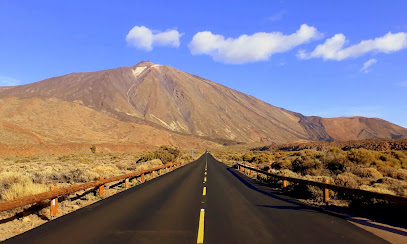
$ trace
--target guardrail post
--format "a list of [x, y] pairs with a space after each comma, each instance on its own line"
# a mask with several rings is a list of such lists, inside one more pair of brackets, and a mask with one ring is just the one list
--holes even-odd
[[125, 188], [129, 188], [129, 178], [126, 178], [124, 184], [125, 182], [124, 186], [125, 184]]
[[[329, 189], [327, 187], [323, 187], [323, 199], [325, 204], [328, 205], [329, 199]], [[326, 180], [323, 181], [324, 184], [328, 184], [329, 182]]]
[[[283, 183], [283, 188], [286, 188], [287, 186], [287, 182], [284, 178]], [[283, 177], [286, 177], [286, 174], [283, 174]]]
[[[50, 212], [51, 220], [53, 220], [57, 215], [58, 200], [57, 196], [56, 198], [52, 199], [50, 203]], [[55, 186], [51, 186], [50, 189], [52, 191], [57, 190], [57, 187]]]
[[[99, 197], [102, 197], [104, 193], [104, 184], [103, 184], [99, 186]], [[99, 180], [104, 180], [104, 177], [100, 177]]]

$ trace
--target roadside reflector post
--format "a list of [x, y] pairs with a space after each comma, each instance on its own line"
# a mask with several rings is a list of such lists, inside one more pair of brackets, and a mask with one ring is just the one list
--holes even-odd
[[129, 178], [126, 178], [125, 181], [125, 188], [129, 188]]
[[[259, 178], [259, 174], [260, 174], [257, 170], [257, 178]], [[259, 168], [256, 169], [259, 170]]]
[[145, 176], [143, 172], [141, 175], [141, 181], [143, 184], [145, 180]]
[[240, 169], [240, 165], [237, 165], [238, 172]]
[[[287, 186], [287, 182], [284, 178], [283, 180], [283, 188], [286, 188]], [[286, 177], [286, 174], [283, 174], [283, 177]]]
[[[271, 176], [267, 175], [267, 181], [270, 181], [270, 177]], [[269, 171], [271, 171], [269, 168], [268, 173], [272, 173]]]
[[252, 169], [250, 168], [249, 174], [251, 177], [252, 173]]
[[154, 172], [153, 170], [151, 174], [153, 179], [155, 176], [155, 171]]
[[[323, 199], [325, 204], [328, 205], [329, 199], [329, 189], [327, 187], [323, 187]], [[324, 184], [328, 184], [329, 182], [326, 180], [323, 181]]]
[[[99, 186], [99, 197], [102, 197], [104, 193], [104, 184], [103, 184]], [[99, 179], [100, 181], [105, 179], [103, 178], [105, 177], [100, 177]]]
[[[50, 203], [50, 212], [51, 220], [53, 220], [57, 215], [58, 200], [57, 196], [56, 198], [52, 199]], [[57, 190], [57, 187], [55, 186], [51, 186], [50, 190], [52, 191]]]
[[160, 174], [161, 176], [163, 171], [161, 167], [160, 172]]

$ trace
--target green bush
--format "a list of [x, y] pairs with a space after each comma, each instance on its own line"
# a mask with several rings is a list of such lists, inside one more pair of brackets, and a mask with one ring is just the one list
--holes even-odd
[[151, 152], [148, 153], [142, 156], [138, 161], [139, 162], [146, 162], [155, 159], [160, 159], [164, 164], [168, 163], [173, 162], [177, 159], [179, 159], [181, 152], [178, 148], [175, 148], [167, 146], [161, 146], [160, 148], [155, 151]]

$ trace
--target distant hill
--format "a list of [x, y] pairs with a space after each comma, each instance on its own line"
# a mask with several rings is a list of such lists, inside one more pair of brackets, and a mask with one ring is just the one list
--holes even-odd
[[74, 73], [37, 82], [30, 84], [0, 89], [0, 137], [5, 144], [34, 143], [88, 142], [93, 141], [115, 143], [144, 143], [154, 145], [162, 143], [171, 143], [181, 146], [190, 142], [203, 146], [236, 143], [241, 142], [245, 143], [256, 142], [323, 141], [386, 138], [407, 138], [407, 129], [377, 118], [352, 117], [326, 118], [304, 115], [273, 106], [253, 97], [200, 77], [163, 65], [157, 65], [147, 61], [143, 61], [134, 66], [84, 73]]

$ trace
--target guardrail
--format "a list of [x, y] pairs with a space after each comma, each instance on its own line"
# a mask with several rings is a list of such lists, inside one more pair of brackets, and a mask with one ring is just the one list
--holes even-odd
[[271, 177], [282, 181], [284, 189], [287, 185], [286, 181], [302, 184], [310, 185], [318, 187], [323, 190], [323, 199], [324, 203], [328, 204], [329, 200], [329, 189], [338, 192], [343, 192], [361, 196], [384, 200], [396, 203], [407, 204], [407, 198], [405, 197], [397, 196], [388, 194], [373, 192], [365, 190], [351, 188], [330, 184], [327, 181], [323, 182], [318, 182], [301, 179], [278, 175], [252, 167], [239, 163], [237, 163], [238, 170], [245, 174], [247, 169], [249, 175], [252, 175], [252, 171], [257, 172], [257, 174], [262, 174], [266, 175], [268, 179]]
[[129, 179], [135, 177], [140, 176], [143, 183], [145, 180], [145, 174], [151, 173], [154, 178], [154, 171], [160, 171], [160, 173], [171, 171], [175, 168], [181, 167], [183, 163], [173, 163], [157, 167], [130, 173], [118, 176], [105, 179], [102, 176], [99, 180], [82, 184], [72, 186], [64, 188], [58, 189], [55, 187], [51, 187], [51, 191], [46, 192], [34, 195], [24, 197], [10, 201], [0, 202], [0, 212], [13, 209], [24, 206], [30, 204], [38, 203], [43, 201], [51, 199], [50, 207], [51, 206], [50, 212], [51, 214], [51, 218], [57, 216], [58, 197], [94, 187], [99, 187], [99, 196], [103, 196], [104, 190], [104, 185], [108, 183], [122, 180], [126, 180], [124, 182], [125, 189], [129, 187]]

